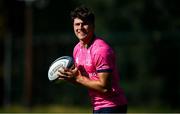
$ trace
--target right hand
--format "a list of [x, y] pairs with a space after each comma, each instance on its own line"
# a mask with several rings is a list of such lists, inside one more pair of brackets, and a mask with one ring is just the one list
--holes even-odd
[[76, 67], [72, 68], [74, 69], [71, 68], [71, 69], [66, 68], [62, 68], [58, 70], [58, 75], [60, 80], [74, 81], [72, 82], [74, 82], [79, 74], [80, 74], [78, 68]]

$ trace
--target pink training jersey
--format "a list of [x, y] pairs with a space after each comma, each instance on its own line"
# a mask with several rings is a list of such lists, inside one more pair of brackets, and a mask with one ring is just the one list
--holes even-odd
[[98, 110], [102, 108], [109, 107], [113, 107], [115, 106], [127, 104], [127, 100], [126, 99], [123, 91], [122, 88], [119, 87], [119, 77], [115, 63], [115, 56], [114, 52], [110, 46], [104, 41], [100, 38], [96, 37], [92, 42], [93, 43], [89, 46], [91, 47], [85, 48], [80, 42], [75, 46], [73, 54], [75, 62], [78, 68], [81, 72], [83, 76], [86, 76], [90, 78], [88, 79], [95, 80], [99, 80], [98, 73], [103, 72], [112, 72], [112, 88], [109, 92], [104, 94], [94, 90], [90, 89], [89, 88], [89, 93], [93, 107], [94, 110]]

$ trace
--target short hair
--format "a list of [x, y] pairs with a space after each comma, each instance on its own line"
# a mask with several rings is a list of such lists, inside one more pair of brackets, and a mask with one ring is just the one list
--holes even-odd
[[88, 8], [84, 6], [81, 6], [77, 7], [72, 11], [71, 12], [70, 16], [71, 15], [72, 22], [74, 22], [74, 19], [77, 18], [81, 19], [81, 20], [85, 21], [94, 25], [95, 19], [94, 13]]

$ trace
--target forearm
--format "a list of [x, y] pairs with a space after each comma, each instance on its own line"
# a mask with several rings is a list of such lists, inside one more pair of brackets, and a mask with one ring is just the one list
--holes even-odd
[[66, 70], [68, 69], [63, 70], [59, 70], [58, 76], [59, 74], [59, 79], [64, 80], [70, 81], [72, 83], [81, 85], [90, 89], [92, 89], [100, 92], [105, 93], [111, 89], [111, 73], [103, 72], [104, 73], [99, 73], [97, 74], [99, 78], [98, 80], [92, 80], [87, 77], [82, 75], [80, 71], [79, 72], [77, 68], [76, 68], [72, 70]]
[[80, 84], [81, 85], [90, 89], [92, 89], [100, 92], [105, 93], [111, 89], [109, 88], [111, 87], [107, 86], [108, 85], [103, 83], [99, 80], [92, 80], [84, 76], [78, 76], [76, 79], [76, 83]]

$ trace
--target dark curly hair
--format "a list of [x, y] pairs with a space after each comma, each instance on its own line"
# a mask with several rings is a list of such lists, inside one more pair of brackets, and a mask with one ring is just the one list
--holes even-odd
[[95, 19], [94, 13], [88, 8], [84, 6], [79, 6], [81, 7], [77, 7], [71, 12], [70, 16], [71, 15], [72, 22], [74, 22], [74, 19], [77, 18], [81, 19], [81, 20], [85, 21], [94, 25]]

